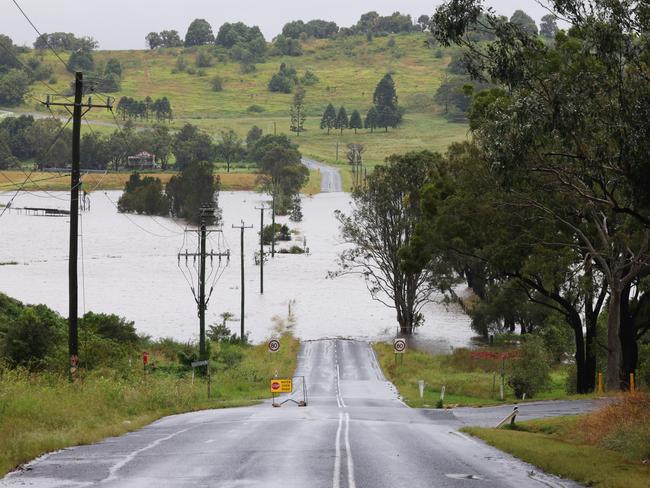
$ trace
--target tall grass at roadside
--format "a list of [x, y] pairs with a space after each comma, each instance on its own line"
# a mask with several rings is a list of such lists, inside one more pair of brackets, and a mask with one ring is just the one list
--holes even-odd
[[281, 351], [271, 356], [264, 345], [250, 346], [234, 345], [242, 353], [239, 362], [228, 367], [216, 363], [213, 372], [213, 397], [208, 399], [205, 379], [197, 376], [192, 386], [190, 371], [170, 362], [161, 351], [152, 350], [153, 367], [146, 375], [139, 360], [130, 368], [115, 369], [103, 368], [86, 373], [78, 384], [70, 384], [65, 376], [49, 372], [31, 373], [21, 369], [0, 369], [0, 475], [44, 453], [69, 446], [88, 443], [136, 429], [164, 415], [208, 408], [218, 408], [250, 404], [269, 397], [269, 380], [276, 373], [290, 376], [295, 369], [299, 342], [288, 334], [283, 334]]
[[650, 485], [650, 402], [650, 395], [642, 393], [624, 395], [594, 412], [581, 416], [552, 418], [518, 423], [515, 428], [491, 429], [468, 427], [463, 430], [548, 472], [575, 480], [589, 486], [616, 488], [644, 488]]
[[[445, 386], [444, 405], [457, 405], [478, 406], [519, 401], [505, 381], [504, 390], [504, 400], [500, 400], [501, 367], [507, 372], [509, 365], [508, 360], [502, 361], [484, 359], [473, 357], [470, 350], [463, 348], [456, 349], [452, 354], [430, 354], [409, 349], [403, 358], [395, 358], [392, 345], [381, 343], [377, 343], [374, 347], [384, 374], [398, 389], [407, 404], [414, 407], [435, 407], [439, 400], [442, 386]], [[565, 387], [567, 371], [565, 367], [561, 366], [552, 371], [550, 388], [536, 395], [534, 400], [567, 398]], [[418, 386], [418, 380], [425, 380], [424, 397], [420, 398]], [[494, 351], [502, 351], [500, 347]]]

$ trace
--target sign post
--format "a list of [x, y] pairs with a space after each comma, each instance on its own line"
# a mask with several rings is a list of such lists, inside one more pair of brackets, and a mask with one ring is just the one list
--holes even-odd
[[193, 369], [193, 378], [194, 376], [194, 368], [199, 367], [205, 366], [207, 370], [207, 395], [209, 400], [211, 397], [211, 380], [209, 360], [201, 360], [199, 361], [195, 361], [191, 363], [191, 365]]
[[393, 342], [395, 357], [395, 361], [397, 365], [397, 359], [398, 355], [401, 355], [400, 363], [403, 363], [403, 356], [406, 350], [407, 345], [406, 343], [406, 339], [402, 338], [395, 338]]

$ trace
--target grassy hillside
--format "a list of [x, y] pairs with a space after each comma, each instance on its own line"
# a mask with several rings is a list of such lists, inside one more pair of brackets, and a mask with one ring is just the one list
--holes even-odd
[[[381, 162], [388, 154], [415, 149], [444, 150], [450, 142], [466, 138], [466, 125], [446, 122], [434, 101], [434, 95], [444, 76], [451, 52], [446, 50], [443, 57], [437, 58], [434, 50], [426, 47], [424, 35], [416, 33], [394, 36], [395, 46], [389, 47], [389, 37], [377, 38], [370, 42], [360, 37], [331, 40], [313, 40], [303, 44], [305, 55], [297, 57], [269, 57], [265, 63], [257, 64], [255, 73], [241, 74], [239, 63], [228, 60], [221, 62], [216, 59], [213, 67], [197, 69], [195, 62], [196, 51], [191, 49], [164, 49], [152, 51], [99, 51], [94, 54], [96, 63], [101, 63], [112, 57], [119, 58], [123, 68], [122, 91], [110, 95], [118, 99], [122, 96], [158, 98], [164, 96], [170, 98], [176, 119], [173, 124], [176, 128], [186, 122], [194, 123], [216, 135], [220, 129], [231, 128], [244, 135], [252, 125], [259, 125], [266, 133], [273, 131], [274, 122], [278, 132], [288, 132], [292, 94], [271, 93], [267, 88], [268, 81], [283, 62], [295, 68], [301, 77], [308, 68], [321, 80], [315, 85], [306, 87], [307, 131], [299, 139], [303, 153], [332, 163], [336, 161], [336, 142], [341, 146], [339, 162], [345, 162], [345, 144], [354, 141], [367, 145], [366, 162], [371, 165]], [[391, 72], [395, 80], [400, 103], [407, 111], [403, 126], [386, 134], [382, 132], [371, 134], [364, 130], [357, 135], [349, 130], [341, 137], [334, 133], [328, 135], [318, 127], [323, 108], [331, 102], [337, 107], [344, 105], [349, 112], [357, 108], [363, 116], [372, 103], [372, 94], [377, 83], [386, 72]], [[67, 90], [71, 75], [47, 52], [45, 58], [55, 67], [56, 89]], [[172, 73], [179, 56], [183, 56], [196, 74], [184, 72]], [[113, 120], [110, 114], [100, 110], [95, 110], [87, 116], [89, 120], [108, 122]], [[224, 79], [224, 91], [212, 92], [211, 80], [216, 74]], [[42, 86], [34, 85], [33, 96], [41, 96]], [[23, 110], [44, 110], [30, 102]], [[262, 112], [256, 113], [248, 109], [254, 105], [261, 107]]]

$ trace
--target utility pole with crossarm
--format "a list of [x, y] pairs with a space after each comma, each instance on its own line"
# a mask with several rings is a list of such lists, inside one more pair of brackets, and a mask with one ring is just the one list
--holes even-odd
[[245, 328], [244, 324], [245, 302], [245, 291], [244, 250], [244, 230], [253, 228], [253, 225], [246, 226], [242, 219], [240, 226], [231, 225], [233, 228], [237, 228], [241, 230], [240, 244], [241, 248], [241, 323], [241, 338], [242, 344], [245, 340]]
[[[206, 297], [206, 259], [210, 258], [210, 263], [213, 269], [210, 275], [217, 279], [220, 275], [214, 268], [214, 263], [215, 257], [218, 261], [217, 267], [221, 269], [222, 259], [226, 258], [226, 267], [229, 261], [230, 255], [230, 250], [220, 251], [215, 252], [213, 249], [208, 253], [206, 249], [207, 238], [208, 234], [222, 231], [219, 229], [207, 229], [215, 221], [215, 208], [210, 204], [205, 204], [200, 207], [200, 224], [199, 229], [189, 230], [185, 232], [197, 232], [199, 235], [199, 252], [190, 253], [186, 250], [178, 253], [178, 265], [189, 283], [197, 303], [200, 329], [199, 342], [199, 354], [201, 360], [207, 360], [207, 353], [205, 335], [205, 312], [214, 287], [213, 283]], [[192, 283], [193, 279], [191, 268], [188, 265], [190, 258], [194, 263], [198, 258], [199, 264], [197, 279], [198, 294]], [[182, 258], [186, 259], [185, 260], [186, 273], [181, 265]]]
[[107, 98], [105, 104], [92, 104], [92, 97], [88, 97], [87, 101], [83, 102], [83, 76], [82, 72], [75, 72], [75, 89], [74, 102], [55, 102], [48, 94], [46, 101], [42, 103], [49, 108], [53, 106], [62, 106], [71, 113], [73, 121], [72, 140], [71, 183], [69, 250], [69, 264], [68, 268], [69, 284], [68, 341], [69, 381], [76, 380], [79, 359], [78, 354], [78, 234], [80, 175], [80, 137], [82, 117], [92, 108], [105, 108], [112, 111], [112, 98]]

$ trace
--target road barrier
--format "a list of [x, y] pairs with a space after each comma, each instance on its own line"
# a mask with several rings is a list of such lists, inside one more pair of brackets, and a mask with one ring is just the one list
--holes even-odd
[[499, 428], [503, 426], [506, 422], [510, 421], [510, 425], [513, 426], [515, 425], [515, 419], [519, 412], [517, 406], [515, 406], [512, 412], [501, 421], [495, 428]]

